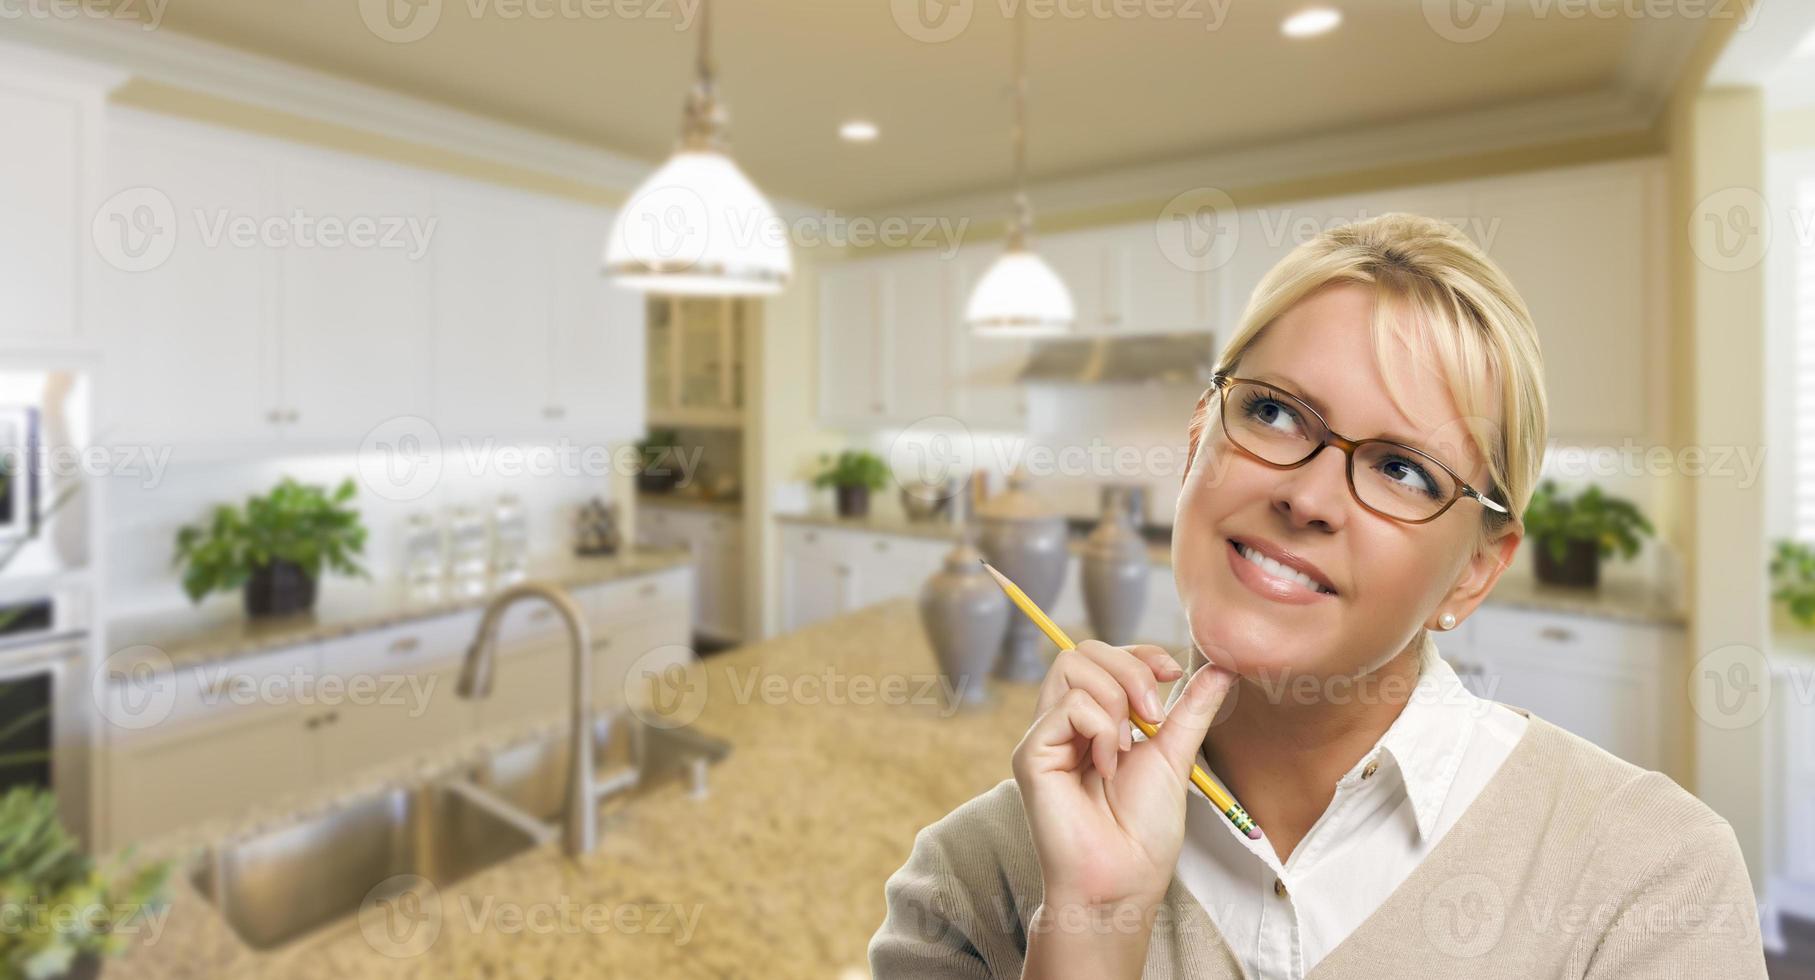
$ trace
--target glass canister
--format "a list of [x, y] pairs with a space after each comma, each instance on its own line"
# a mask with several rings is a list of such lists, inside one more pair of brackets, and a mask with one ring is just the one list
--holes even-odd
[[404, 571], [406, 595], [413, 602], [436, 602], [445, 597], [448, 566], [448, 555], [445, 532], [432, 514], [420, 511], [407, 519], [404, 544], [405, 552]]
[[494, 587], [507, 586], [526, 579], [528, 571], [528, 530], [525, 512], [521, 501], [515, 494], [503, 494], [498, 499], [492, 513], [492, 529], [491, 576]]
[[473, 597], [482, 595], [487, 591], [490, 560], [490, 546], [487, 518], [473, 507], [459, 506], [452, 512], [449, 523], [449, 546], [450, 554], [449, 585], [452, 595], [459, 597]]

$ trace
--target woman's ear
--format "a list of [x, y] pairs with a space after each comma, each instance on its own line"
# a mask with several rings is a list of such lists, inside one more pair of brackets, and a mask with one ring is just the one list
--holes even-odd
[[1486, 598], [1501, 575], [1510, 564], [1523, 537], [1523, 529], [1513, 526], [1503, 531], [1500, 536], [1470, 558], [1457, 582], [1439, 607], [1433, 611], [1432, 620], [1444, 613], [1453, 614], [1458, 622], [1466, 618]]

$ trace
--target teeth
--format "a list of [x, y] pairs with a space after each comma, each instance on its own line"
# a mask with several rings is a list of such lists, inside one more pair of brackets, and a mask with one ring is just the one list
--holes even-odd
[[1263, 555], [1252, 548], [1238, 542], [1237, 546], [1240, 553], [1244, 558], [1275, 578], [1296, 582], [1316, 592], [1326, 593], [1329, 592], [1313, 579], [1303, 573], [1291, 568]]

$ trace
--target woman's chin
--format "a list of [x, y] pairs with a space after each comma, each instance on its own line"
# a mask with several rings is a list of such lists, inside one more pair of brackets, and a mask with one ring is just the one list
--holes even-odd
[[1280, 631], [1275, 623], [1240, 623], [1227, 615], [1200, 624], [1192, 623], [1190, 633], [1197, 648], [1213, 664], [1252, 681], [1271, 681], [1312, 671], [1319, 660], [1307, 644], [1313, 639], [1301, 631], [1294, 633]]

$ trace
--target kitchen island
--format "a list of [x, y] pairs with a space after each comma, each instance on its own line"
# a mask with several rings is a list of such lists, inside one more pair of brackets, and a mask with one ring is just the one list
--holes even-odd
[[[676, 698], [676, 718], [733, 744], [729, 757], [711, 767], [706, 798], [696, 800], [679, 781], [604, 806], [598, 850], [575, 863], [550, 842], [435, 891], [421, 906], [392, 911], [387, 921], [356, 915], [275, 950], [257, 951], [242, 943], [181, 867], [172, 877], [170, 909], [154, 942], [149, 930], [126, 958], [108, 963], [106, 977], [565, 977], [866, 977], [865, 946], [884, 915], [883, 881], [905, 860], [917, 830], [1010, 775], [1010, 754], [1030, 720], [1037, 689], [992, 680], [992, 701], [981, 709], [957, 709], [939, 674], [912, 600], [896, 599], [707, 659], [694, 667], [692, 693]], [[149, 850], [189, 858], [223, 831], [215, 826], [204, 839], [173, 839]], [[408, 767], [417, 776], [486, 746], [458, 746]], [[565, 725], [551, 718], [540, 734]]]

